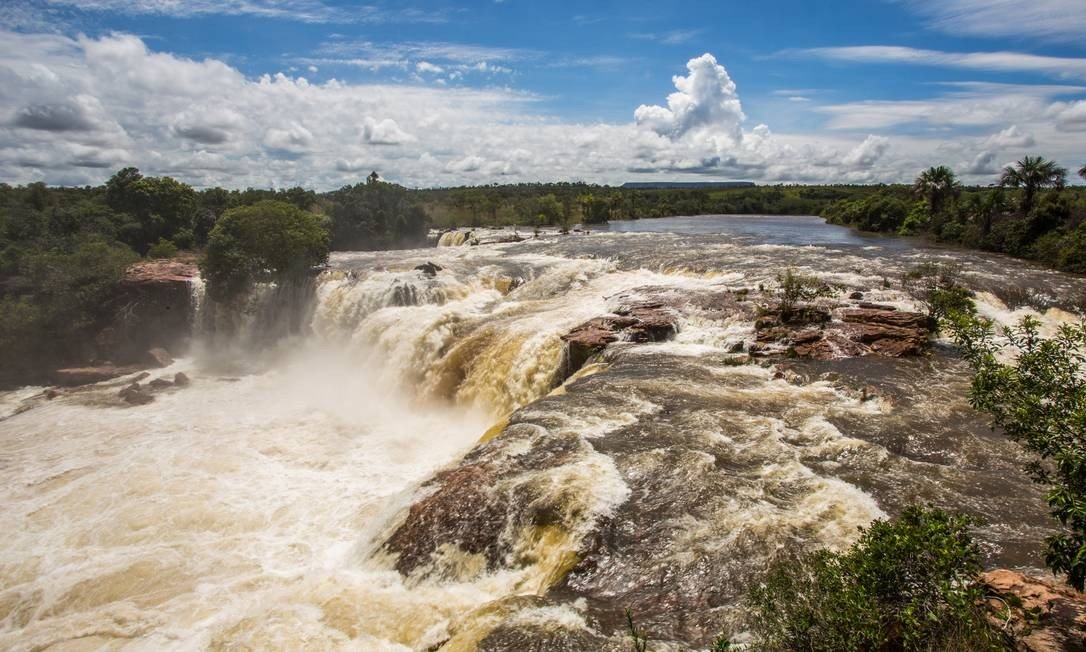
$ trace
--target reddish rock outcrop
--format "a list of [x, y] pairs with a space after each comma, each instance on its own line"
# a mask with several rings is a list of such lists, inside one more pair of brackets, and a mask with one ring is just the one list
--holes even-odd
[[576, 327], [561, 338], [567, 343], [567, 375], [575, 372], [593, 355], [604, 349], [608, 344], [619, 341], [642, 343], [669, 340], [678, 330], [678, 311], [662, 302], [647, 302], [624, 307], [616, 310], [615, 314], [593, 318]]
[[1086, 650], [1086, 595], [1069, 587], [1004, 569], [999, 569], [982, 574], [982, 581], [991, 596], [988, 602], [991, 623], [1009, 633], [1017, 649], [1032, 652], [1055, 652], [1067, 650]]
[[145, 261], [131, 265], [119, 283], [111, 304], [115, 319], [95, 337], [98, 357], [124, 363], [149, 362], [160, 367], [169, 356], [162, 357], [155, 355], [154, 349], [178, 350], [184, 346], [191, 333], [193, 314], [191, 283], [200, 274], [193, 258]]
[[930, 334], [928, 317], [919, 313], [899, 311], [891, 307], [844, 308], [836, 312], [837, 320], [812, 325], [809, 321], [783, 323], [776, 314], [761, 318], [756, 324], [756, 340], [751, 352], [760, 355], [785, 354], [803, 358], [828, 359], [874, 355], [889, 357], [900, 357], [920, 355], [927, 349]]
[[118, 366], [109, 364], [94, 366], [59, 369], [53, 372], [53, 381], [58, 385], [65, 387], [73, 387], [101, 382], [122, 376], [134, 373], [140, 370], [141, 366]]

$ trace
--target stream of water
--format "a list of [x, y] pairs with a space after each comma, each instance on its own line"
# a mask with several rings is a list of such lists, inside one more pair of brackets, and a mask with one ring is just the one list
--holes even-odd
[[[227, 338], [204, 305], [193, 353], [154, 375], [188, 374], [192, 387], [161, 392], [150, 405], [129, 406], [116, 397], [126, 378], [45, 399], [40, 387], [0, 393], [0, 647], [13, 650], [310, 649], [404, 650], [621, 649], [624, 608], [664, 646], [699, 646], [738, 623], [745, 590], [773, 556], [788, 548], [848, 546], [861, 526], [919, 500], [983, 517], [977, 536], [990, 564], [1041, 567], [1040, 544], [1051, 526], [1038, 489], [1021, 473], [1022, 454], [967, 406], [968, 373], [945, 342], [923, 358], [795, 361], [786, 379], [770, 365], [735, 364], [731, 352], [754, 336], [751, 320], [714, 311], [698, 298], [771, 283], [784, 267], [794, 267], [879, 303], [914, 308], [894, 282], [909, 266], [928, 259], [960, 264], [982, 313], [1005, 324], [1035, 314], [1049, 333], [1086, 306], [1086, 280], [999, 256], [935, 248], [902, 239], [862, 236], [811, 217], [714, 217], [612, 222], [608, 230], [506, 243], [387, 252], [338, 253], [313, 285], [296, 291], [266, 289]], [[671, 342], [614, 345], [570, 379], [565, 379], [563, 333], [620, 305], [665, 294], [686, 301], [678, 334]], [[443, 268], [432, 277], [413, 269], [426, 261]]]

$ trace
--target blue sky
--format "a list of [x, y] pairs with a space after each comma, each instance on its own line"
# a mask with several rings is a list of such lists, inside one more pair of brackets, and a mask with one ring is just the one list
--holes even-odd
[[0, 96], [0, 173], [12, 182], [95, 183], [123, 164], [174, 176], [199, 185], [335, 187], [372, 168], [411, 186], [536, 180], [748, 179], [760, 182], [902, 181], [926, 165], [947, 163], [971, 182], [984, 183], [1002, 165], [1030, 152], [1047, 155], [1076, 170], [1086, 159], [1086, 1], [1038, 0], [1028, 5], [1004, 0], [871, 0], [864, 2], [526, 2], [522, 1], [375, 3], [275, 0], [17, 0], [0, 9], [0, 68], [10, 89]]

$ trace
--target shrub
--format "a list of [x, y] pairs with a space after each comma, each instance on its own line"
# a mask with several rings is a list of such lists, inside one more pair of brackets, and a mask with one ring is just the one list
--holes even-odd
[[[1081, 591], [1086, 583], [1086, 323], [1063, 326], [1055, 337], [1045, 339], [1038, 334], [1039, 322], [1027, 316], [1018, 326], [1000, 329], [1005, 341], [996, 341], [994, 326], [987, 320], [959, 314], [949, 321], [951, 331], [975, 372], [971, 392], [971, 401], [974, 407], [990, 414], [995, 424], [1039, 459], [1026, 467], [1035, 481], [1049, 486], [1046, 499], [1053, 515], [1063, 527], [1062, 531], [1047, 538], [1046, 563], [1056, 573], [1067, 573], [1067, 582]], [[1008, 350], [1014, 357], [1010, 362], [1001, 362], [999, 354]]]
[[988, 627], [982, 602], [984, 594], [976, 579], [982, 568], [979, 549], [969, 536], [970, 519], [938, 510], [911, 506], [896, 521], [875, 520], [850, 549], [840, 554], [824, 551], [780, 559], [771, 566], [763, 583], [751, 590], [752, 627], [757, 647], [775, 650], [865, 650], [888, 649], [998, 649], [999, 637]]
[[958, 266], [938, 263], [926, 262], [909, 269], [903, 276], [901, 282], [902, 287], [905, 292], [924, 307], [930, 319], [937, 323], [937, 319], [959, 312], [970, 314], [975, 313], [975, 308], [969, 291], [958, 283], [961, 272]]
[[153, 259], [170, 258], [176, 255], [178, 250], [176, 245], [171, 241], [164, 238], [161, 238], [147, 250], [147, 258]]
[[800, 302], [810, 301], [816, 298], [831, 295], [831, 290], [826, 284], [816, 277], [798, 274], [792, 267], [777, 275], [778, 295], [777, 309], [780, 314], [782, 321], [788, 321], [795, 311]]
[[267, 200], [225, 211], [209, 235], [207, 251], [201, 263], [201, 270], [207, 282], [208, 295], [217, 300], [226, 300], [237, 296], [249, 288], [253, 282], [276, 281], [303, 274], [311, 268], [327, 261], [330, 237], [323, 217], [300, 209], [290, 203]]

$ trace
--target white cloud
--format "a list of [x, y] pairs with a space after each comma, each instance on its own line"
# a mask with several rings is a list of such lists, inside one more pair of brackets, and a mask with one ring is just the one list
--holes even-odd
[[[218, 59], [196, 60], [150, 51], [139, 38], [126, 35], [79, 38], [0, 31], [0, 177], [13, 184], [38, 180], [66, 184], [100, 183], [119, 167], [131, 164], [152, 175], [168, 174], [198, 186], [336, 188], [376, 170], [385, 178], [414, 187], [497, 181], [580, 180], [610, 183], [653, 178], [860, 183], [912, 179], [920, 168], [946, 161], [967, 165], [986, 150], [1003, 161], [1030, 137], [1039, 151], [1069, 166], [1076, 162], [1080, 143], [1057, 129], [1080, 124], [1080, 104], [1051, 101], [1064, 87], [1035, 91], [956, 86], [946, 95], [905, 111], [907, 119], [924, 125], [921, 109], [934, 121], [960, 108], [974, 113], [965, 126], [985, 134], [964, 136], [946, 124], [947, 131], [923, 136], [892, 135], [873, 127], [808, 134], [777, 134], [763, 124], [747, 128], [737, 89], [724, 67], [708, 54], [689, 61], [687, 75], [674, 77], [675, 92], [658, 106], [641, 106], [622, 123], [575, 124], [546, 117], [536, 96], [505, 88], [472, 89], [415, 84], [357, 84], [331, 79], [318, 83], [280, 74], [251, 78]], [[833, 106], [827, 114], [830, 123], [879, 113], [875, 106]], [[1002, 94], [1015, 100], [1011, 104], [981, 115]], [[903, 109], [889, 102], [884, 108], [899, 123]]]
[[673, 81], [677, 90], [667, 97], [668, 106], [642, 105], [635, 110], [635, 122], [651, 129], [657, 133], [674, 138], [683, 136], [691, 131], [706, 129], [726, 134], [736, 141], [741, 139], [740, 125], [745, 118], [736, 90], [736, 86], [726, 71], [711, 54], [706, 53], [688, 62], [689, 76], [674, 76]]
[[1063, 102], [1055, 103], [1049, 109], [1048, 114], [1053, 118], [1058, 129], [1062, 131], [1086, 131], [1086, 100], [1081, 100], [1069, 103]]
[[69, 7], [88, 12], [108, 12], [129, 15], [160, 15], [181, 18], [203, 15], [243, 15], [315, 23], [440, 23], [447, 21], [446, 13], [438, 11], [426, 11], [410, 8], [391, 10], [371, 5], [340, 6], [316, 0], [47, 0], [47, 5]]
[[366, 142], [376, 145], [398, 145], [410, 142], [417, 141], [416, 137], [402, 130], [393, 119], [376, 120], [368, 117], [364, 120], [363, 129], [363, 137]]
[[950, 33], [977, 36], [991, 36], [1014, 37], [1028, 36], [1061, 41], [1080, 41], [1086, 32], [1086, 4], [1080, 0], [1032, 0], [1028, 2], [1017, 0], [906, 0], [906, 4], [930, 19], [932, 27]]
[[869, 135], [863, 142], [858, 145], [843, 158], [842, 162], [849, 167], [861, 169], [868, 169], [875, 165], [886, 153], [890, 146], [889, 138], [879, 136]]
[[1005, 129], [989, 137], [983, 141], [983, 145], [997, 149], [1012, 148], [1024, 148], [1033, 147], [1036, 143], [1033, 134], [1023, 130], [1016, 125], [1011, 125]]
[[802, 54], [826, 59], [859, 63], [890, 63], [1007, 72], [1027, 72], [1040, 73], [1068, 79], [1086, 79], [1086, 58], [1056, 57], [1014, 52], [949, 52], [898, 46], [870, 45], [866, 46], [829, 47], [801, 50]]

